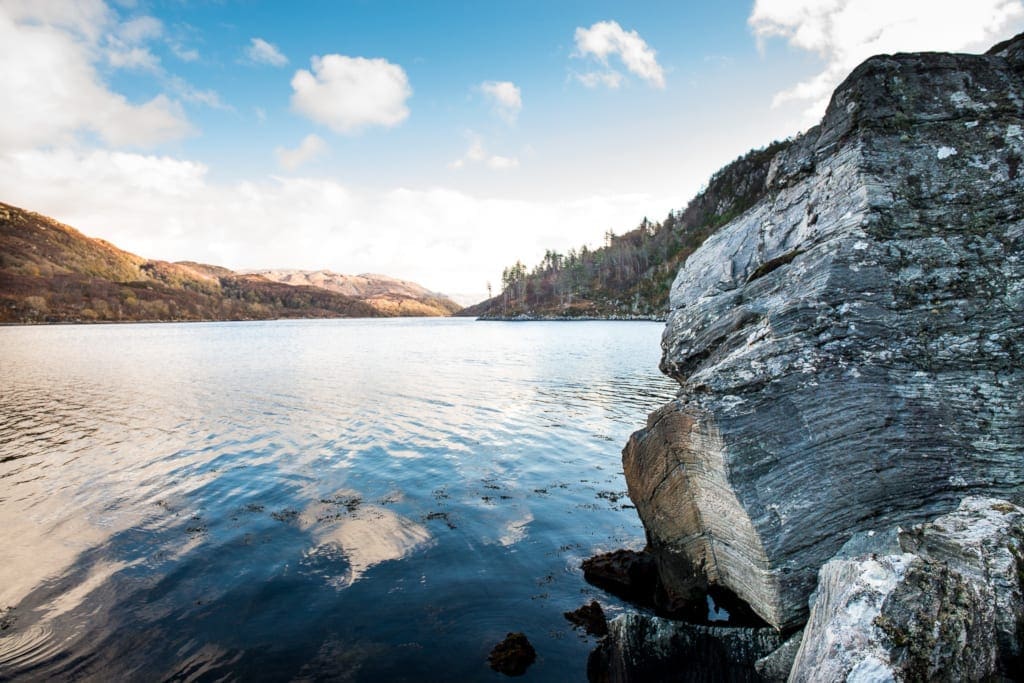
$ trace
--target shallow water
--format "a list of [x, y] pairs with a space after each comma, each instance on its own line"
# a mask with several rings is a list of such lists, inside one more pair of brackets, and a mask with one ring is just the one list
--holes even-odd
[[1, 328], [0, 344], [0, 678], [19, 676], [100, 679], [498, 680], [485, 662], [489, 650], [510, 631], [525, 631], [538, 652], [530, 680], [583, 680], [592, 639], [572, 630], [561, 614], [596, 597], [614, 614], [620, 603], [583, 582], [579, 561], [599, 551], [643, 545], [643, 530], [626, 496], [619, 450], [649, 412], [673, 395], [675, 385], [657, 372], [661, 324], [637, 322], [518, 323], [400, 319]]

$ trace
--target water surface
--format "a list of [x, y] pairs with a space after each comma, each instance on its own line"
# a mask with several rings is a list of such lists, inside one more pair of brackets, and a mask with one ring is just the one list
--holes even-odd
[[619, 451], [627, 438], [675, 389], [657, 370], [661, 324], [637, 322], [516, 323], [398, 319], [142, 325], [6, 327], [0, 335], [0, 678], [23, 676], [111, 680], [201, 679], [318, 680], [501, 680], [486, 664], [487, 653], [509, 631], [525, 631], [539, 653], [530, 680], [584, 680], [586, 655], [594, 641], [572, 630], [561, 614], [597, 597], [613, 614], [620, 603], [583, 582], [578, 564], [596, 551], [643, 546], [643, 530], [625, 494]]

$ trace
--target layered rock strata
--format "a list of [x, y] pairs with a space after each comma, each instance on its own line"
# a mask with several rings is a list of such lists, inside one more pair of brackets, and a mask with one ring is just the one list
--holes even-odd
[[683, 599], [708, 582], [729, 587], [771, 625], [786, 632], [804, 623], [819, 568], [857, 531], [918, 523], [953, 509], [964, 495], [979, 494], [1022, 502], [1024, 491], [1024, 231], [1024, 35], [981, 55], [913, 54], [873, 57], [857, 68], [835, 92], [823, 121], [776, 155], [766, 180], [767, 197], [714, 234], [690, 257], [672, 285], [670, 315], [664, 332], [662, 370], [680, 382], [680, 398], [654, 413], [623, 451], [627, 483], [658, 560], [662, 580]]

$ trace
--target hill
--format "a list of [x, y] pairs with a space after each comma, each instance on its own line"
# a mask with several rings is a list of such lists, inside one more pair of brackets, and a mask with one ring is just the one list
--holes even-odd
[[750, 152], [727, 165], [712, 176], [707, 186], [682, 210], [670, 212], [662, 222], [651, 222], [645, 217], [636, 228], [622, 235], [606, 232], [604, 246], [591, 250], [586, 245], [563, 254], [549, 250], [540, 264], [529, 270], [520, 261], [504, 270], [500, 295], [463, 309], [457, 315], [496, 318], [524, 316], [531, 317], [605, 318], [634, 317], [663, 318], [668, 312], [668, 298], [673, 279], [683, 263], [712, 233], [764, 198], [773, 158], [791, 143], [783, 141]]
[[[0, 202], [0, 322], [37, 322], [242, 320], [290, 318], [373, 317], [400, 315], [438, 315], [435, 310], [391, 301], [379, 289], [369, 296], [341, 292], [309, 283], [286, 284], [256, 273], [239, 273], [226, 268], [199, 263], [150, 260], [122, 250], [105, 241], [88, 237], [71, 227], [47, 217]], [[430, 293], [439, 303], [436, 310], [458, 308], [438, 295]], [[417, 285], [403, 282], [407, 291], [416, 291]]]
[[335, 292], [361, 300], [371, 305], [383, 315], [408, 316], [448, 316], [458, 311], [463, 307], [444, 295], [427, 289], [416, 283], [377, 274], [345, 275], [325, 270], [310, 271], [300, 270], [278, 270], [250, 271], [255, 274], [276, 282], [292, 285], [313, 286]]

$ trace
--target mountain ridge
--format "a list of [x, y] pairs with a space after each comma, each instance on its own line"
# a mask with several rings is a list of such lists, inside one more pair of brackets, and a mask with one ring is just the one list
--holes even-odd
[[381, 274], [369, 273], [354, 275], [341, 274], [327, 269], [313, 270], [289, 269], [257, 269], [242, 272], [258, 275], [274, 281], [286, 284], [315, 286], [369, 302], [379, 310], [397, 315], [446, 316], [461, 310], [461, 306], [443, 294], [429, 290], [417, 283]]
[[[105, 240], [93, 238], [48, 216], [0, 202], [0, 323], [253, 320], [281, 318], [386, 317], [401, 315], [447, 315], [459, 305], [414, 283], [381, 276], [374, 297], [353, 296], [310, 284], [287, 284], [250, 272], [240, 272], [219, 266], [188, 261], [174, 262], [145, 258], [123, 250]], [[386, 279], [405, 284], [403, 291], [389, 296], [384, 286]], [[421, 302], [407, 293], [421, 290], [432, 296]]]

